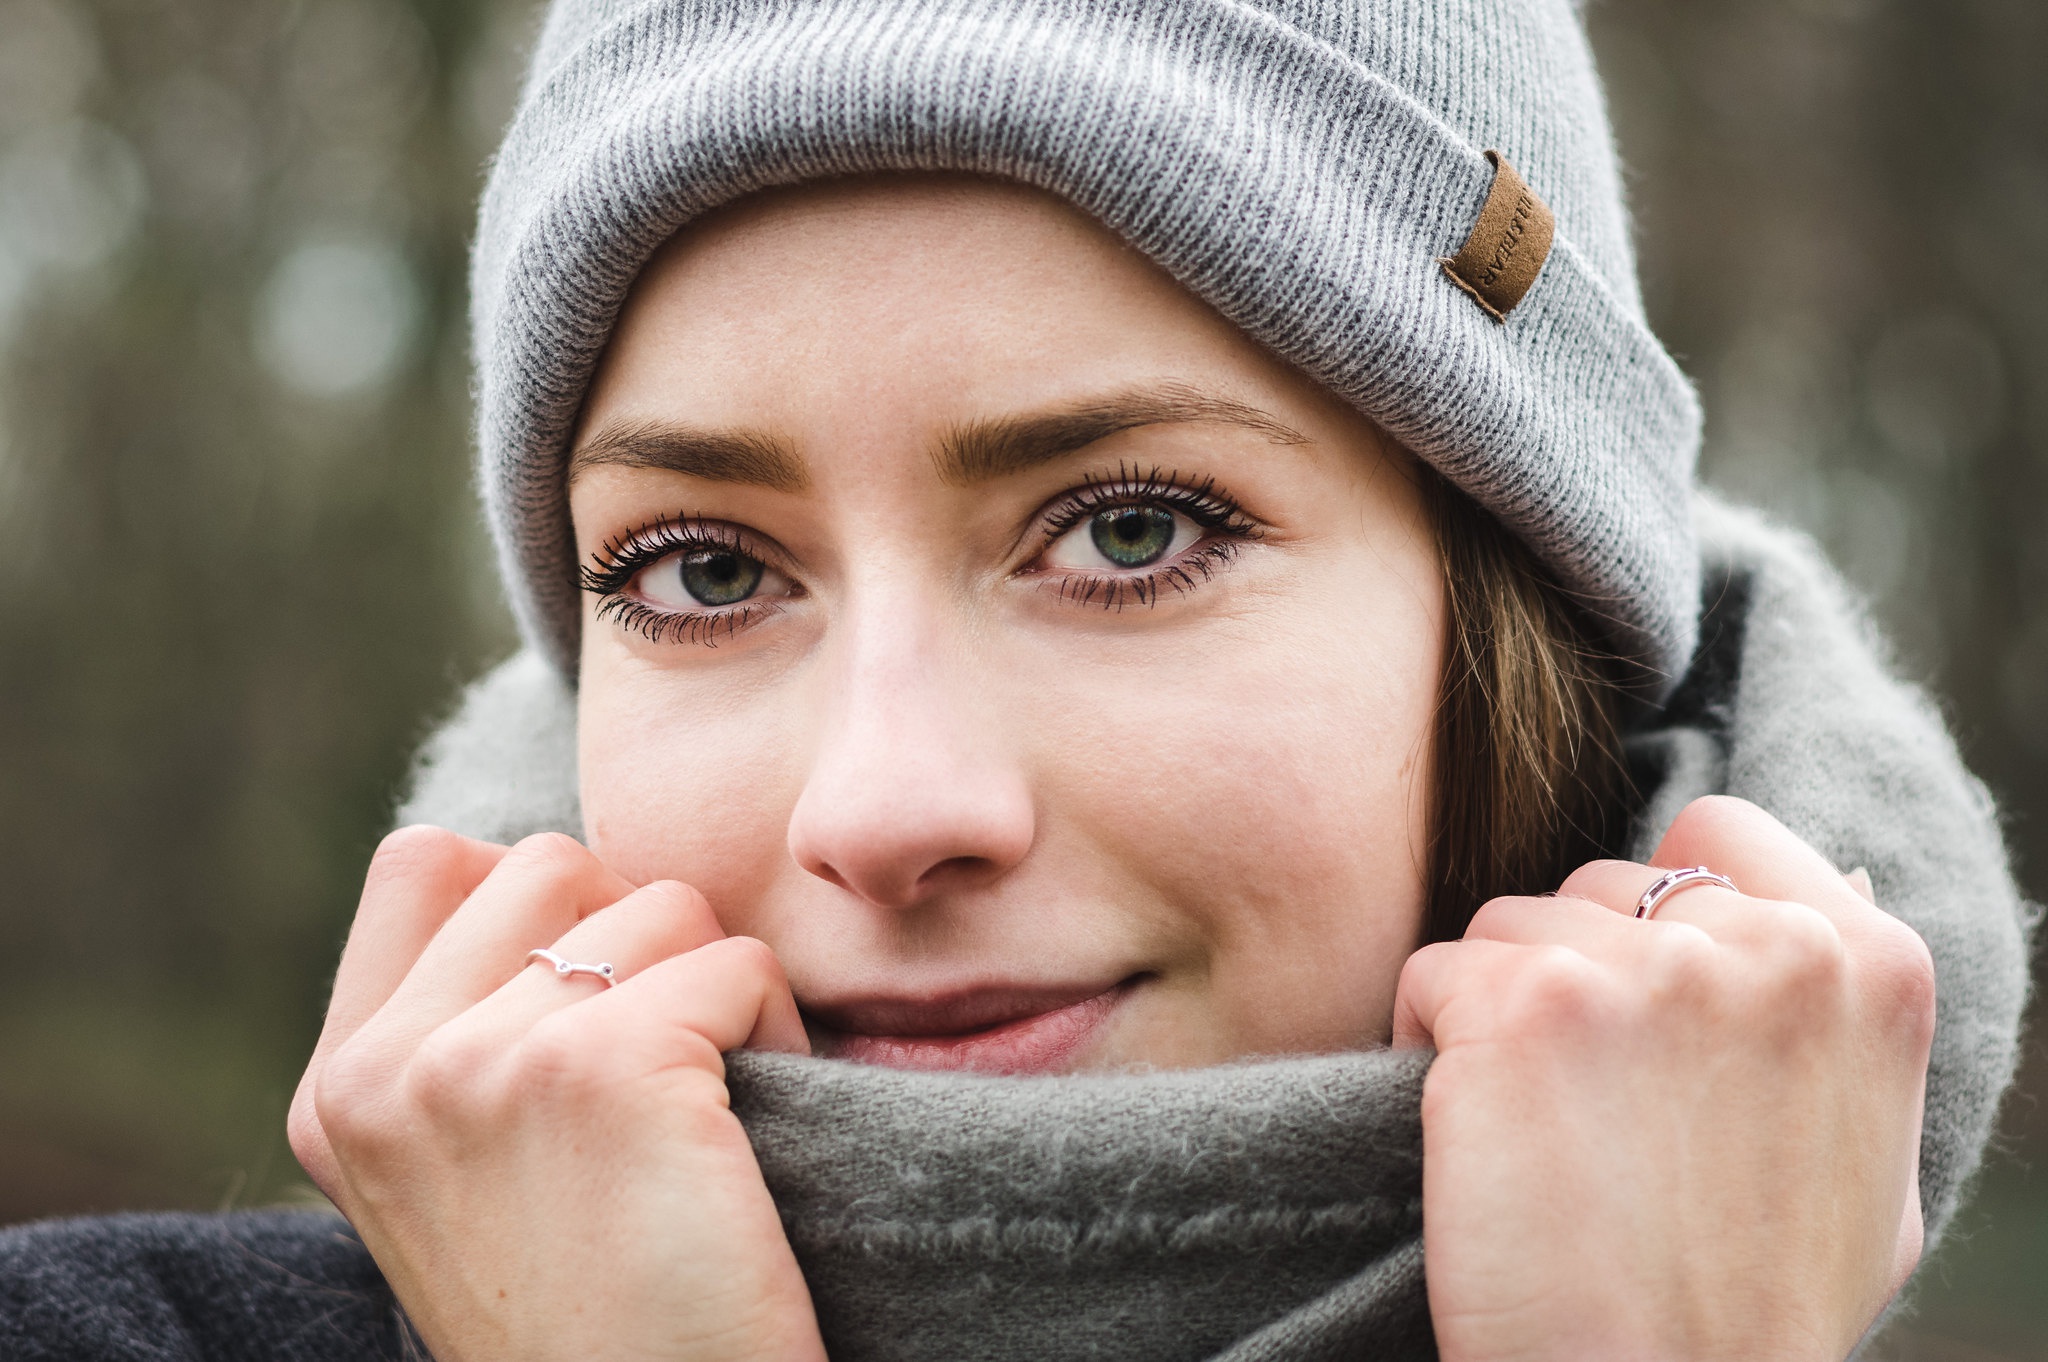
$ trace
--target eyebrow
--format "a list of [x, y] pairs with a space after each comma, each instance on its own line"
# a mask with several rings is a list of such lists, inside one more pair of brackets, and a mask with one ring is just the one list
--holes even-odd
[[810, 486], [809, 470], [795, 451], [780, 440], [759, 432], [714, 430], [665, 423], [647, 422], [603, 428], [572, 454], [567, 474], [570, 483], [588, 469], [603, 466], [666, 470], [711, 481], [758, 486], [785, 492], [802, 492]]
[[1092, 400], [1052, 412], [978, 421], [953, 429], [941, 442], [933, 457], [942, 480], [953, 486], [971, 486], [1031, 469], [1124, 431], [1160, 424], [1225, 424], [1252, 430], [1276, 445], [1307, 445], [1307, 437], [1257, 408], [1229, 399], [1208, 395], [1183, 385], [1169, 384]]
[[[1180, 385], [1170, 384], [1094, 399], [1053, 411], [975, 421], [952, 429], [942, 438], [933, 456], [940, 478], [951, 486], [974, 486], [1034, 468], [1122, 432], [1162, 424], [1225, 424], [1253, 431], [1276, 445], [1307, 445], [1307, 437], [1257, 408]], [[798, 453], [782, 441], [760, 432], [706, 429], [657, 421], [605, 427], [572, 453], [567, 473], [570, 484], [587, 469], [604, 466], [667, 470], [711, 481], [758, 486], [785, 492], [802, 492], [811, 486], [808, 468]]]

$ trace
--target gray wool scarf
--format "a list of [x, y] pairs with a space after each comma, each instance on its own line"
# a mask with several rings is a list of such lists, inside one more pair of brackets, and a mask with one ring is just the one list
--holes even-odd
[[[782, 1056], [733, 1055], [730, 1087], [810, 1284], [831, 1354], [841, 1362], [1112, 1358], [1131, 1361], [1432, 1357], [1421, 1249], [1419, 1098], [1427, 1056], [1376, 1052], [1249, 1062], [1198, 1071], [1046, 1078], [905, 1073]], [[1631, 739], [1646, 800], [1633, 853], [1644, 857], [1680, 807], [1703, 793], [1735, 793], [1766, 807], [1841, 867], [1866, 866], [1881, 904], [1920, 931], [1938, 966], [1938, 1022], [1928, 1080], [1920, 1176], [1931, 1250], [1977, 1164], [2014, 1061], [2033, 911], [2012, 884], [1992, 802], [1965, 769], [1929, 700], [1889, 674], [1872, 632], [1808, 542], [1704, 498], [1696, 506], [1704, 588], [1699, 655], [1667, 707]], [[543, 829], [578, 832], [573, 697], [547, 660], [529, 651], [481, 680], [425, 750], [404, 817], [503, 842]]]

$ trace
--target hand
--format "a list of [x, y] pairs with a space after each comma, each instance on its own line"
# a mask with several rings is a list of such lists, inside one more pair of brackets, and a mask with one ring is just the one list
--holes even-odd
[[[810, 1298], [743, 1130], [729, 1109], [721, 1052], [747, 1045], [809, 1053], [804, 1031], [778, 963], [758, 940], [724, 937], [703, 898], [685, 885], [663, 881], [635, 889], [569, 837], [531, 837], [510, 850], [427, 827], [394, 832], [377, 851], [337, 978], [326, 1026], [291, 1109], [291, 1144], [309, 1173], [355, 1225], [439, 1362], [609, 1358], [823, 1358]], [[618, 986], [525, 962], [540, 945], [576, 961], [614, 963]]]
[[1427, 946], [1407, 962], [1396, 1001], [1395, 1043], [1438, 1047], [1423, 1095], [1425, 1256], [1432, 1317], [1444, 1359], [1844, 1359], [1916, 1263], [1922, 1239], [1916, 1161], [1935, 998], [1932, 962], [1922, 942], [1766, 813], [1737, 799], [1713, 798], [1689, 806], [1657, 849], [1658, 867], [1708, 865], [1743, 891], [1693, 885], [1667, 899], [1651, 922], [1631, 917], [1658, 869], [1622, 862], [1594, 862], [1571, 875], [1557, 897], [1499, 898], [1482, 907], [1462, 941]]

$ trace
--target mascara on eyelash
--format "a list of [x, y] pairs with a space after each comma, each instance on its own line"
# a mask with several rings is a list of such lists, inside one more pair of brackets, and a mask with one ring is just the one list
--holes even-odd
[[658, 610], [622, 594], [612, 594], [597, 608], [596, 619], [609, 620], [620, 628], [640, 635], [653, 643], [687, 643], [716, 648], [721, 637], [730, 638], [769, 609], [749, 603], [732, 609], [700, 612], [674, 612]]
[[1057, 588], [1060, 599], [1075, 604], [1098, 606], [1107, 612], [1119, 611], [1130, 605], [1155, 606], [1166, 589], [1184, 595], [1210, 579], [1216, 571], [1235, 559], [1242, 545], [1238, 539], [1223, 539], [1198, 546], [1185, 558], [1137, 576], [1102, 573], [1070, 573], [1061, 578]]
[[628, 533], [607, 540], [592, 554], [589, 562], [578, 567], [580, 589], [603, 597], [614, 597], [643, 569], [675, 553], [703, 549], [721, 549], [751, 557], [739, 532], [730, 526], [683, 515], [668, 520], [651, 521]]
[[1176, 473], [1154, 466], [1141, 474], [1132, 466], [1119, 464], [1116, 474], [1094, 480], [1068, 494], [1064, 501], [1045, 513], [1044, 530], [1048, 542], [1100, 510], [1151, 500], [1178, 510], [1206, 529], [1219, 530], [1240, 538], [1253, 538], [1259, 529], [1232, 498], [1218, 490], [1213, 476], [1188, 484]]

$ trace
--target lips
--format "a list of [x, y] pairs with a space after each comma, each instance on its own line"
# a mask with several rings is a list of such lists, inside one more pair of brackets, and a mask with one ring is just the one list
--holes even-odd
[[966, 990], [925, 998], [878, 998], [804, 1007], [816, 1054], [894, 1068], [1016, 1074], [1053, 1072], [1065, 1068], [1129, 993], [1136, 980], [1126, 980], [1106, 988], [1039, 989], [1004, 987]]

